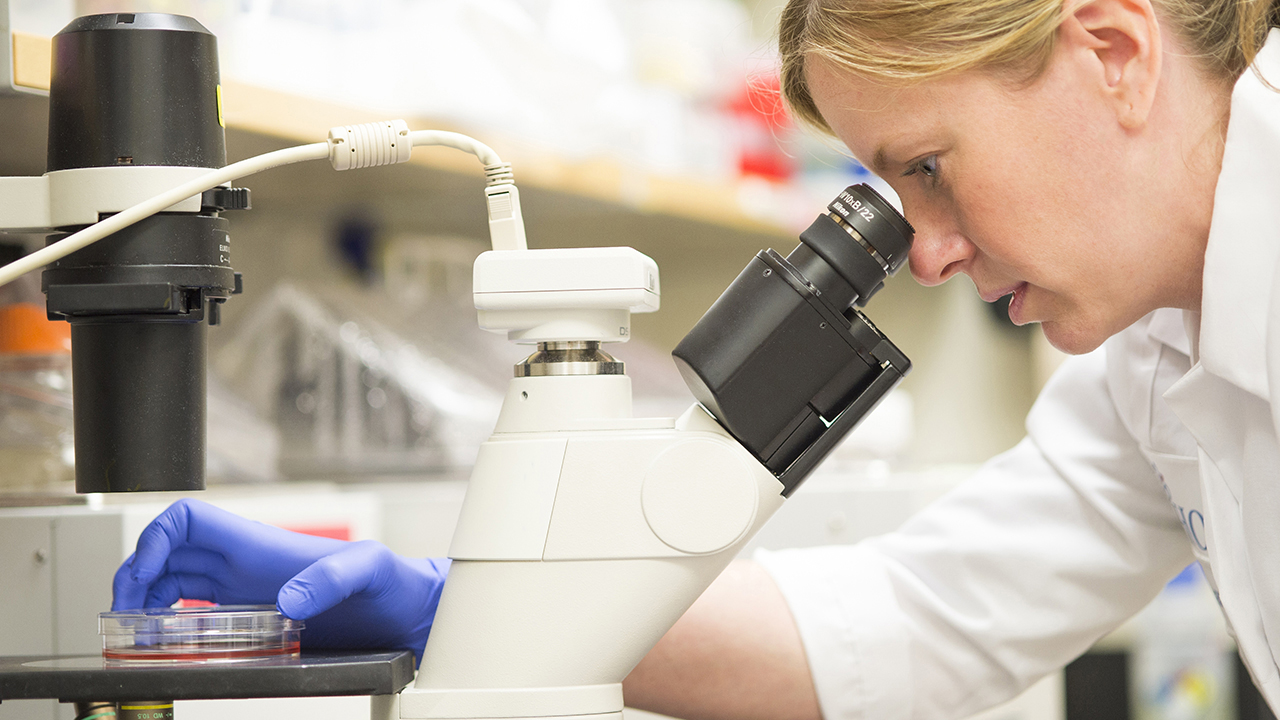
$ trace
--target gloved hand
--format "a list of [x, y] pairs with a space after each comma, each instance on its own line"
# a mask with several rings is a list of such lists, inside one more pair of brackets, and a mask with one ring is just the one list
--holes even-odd
[[180, 598], [205, 600], [225, 604], [274, 604], [286, 617], [307, 621], [300, 640], [305, 648], [387, 648], [412, 650], [420, 661], [439, 601], [449, 563], [448, 559], [408, 559], [373, 541], [349, 542], [299, 534], [245, 519], [197, 500], [181, 499], [164, 511], [142, 532], [135, 551], [115, 573], [112, 610], [170, 606]]

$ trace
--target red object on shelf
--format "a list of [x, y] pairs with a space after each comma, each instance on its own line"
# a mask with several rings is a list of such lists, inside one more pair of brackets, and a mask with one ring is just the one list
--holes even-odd
[[756, 176], [775, 181], [788, 181], [795, 173], [795, 162], [787, 153], [780, 142], [794, 127], [781, 96], [779, 78], [775, 75], [755, 75], [747, 78], [740, 92], [728, 102], [726, 110], [735, 118], [740, 142], [738, 165], [739, 173], [744, 176]]
[[351, 539], [351, 531], [349, 526], [343, 525], [319, 525], [317, 526], [289, 526], [283, 527], [283, 529], [302, 534], [339, 540], [348, 541]]

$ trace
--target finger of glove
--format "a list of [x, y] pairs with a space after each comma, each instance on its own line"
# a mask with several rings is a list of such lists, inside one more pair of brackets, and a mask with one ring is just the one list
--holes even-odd
[[394, 561], [394, 555], [380, 543], [366, 541], [349, 544], [340, 551], [320, 559], [299, 573], [282, 587], [277, 598], [277, 608], [285, 615], [293, 619], [304, 620], [332, 608], [353, 595], [366, 591], [377, 580], [384, 575], [388, 565]]
[[143, 606], [150, 584], [137, 582], [132, 577], [131, 566], [135, 556], [131, 554], [117, 570], [113, 579], [113, 591], [112, 610], [114, 611], [139, 608]]
[[170, 574], [165, 575], [153, 584], [147, 594], [143, 608], [168, 607], [180, 599], [201, 600], [213, 602], [222, 602], [219, 585], [207, 577], [199, 575]]
[[174, 503], [150, 523], [140, 535], [133, 565], [133, 577], [144, 582], [159, 574], [173, 551], [179, 547], [190, 546], [206, 549], [225, 554], [229, 552], [248, 552], [258, 546], [267, 547], [284, 544], [293, 533], [252, 521], [195, 499], [185, 498]]
[[284, 548], [299, 541], [315, 540], [244, 518], [198, 500], [185, 498], [174, 503], [149, 524], [139, 538], [133, 569], [133, 578], [145, 582], [160, 574], [172, 553], [177, 549], [188, 546], [210, 550], [225, 555], [229, 553], [249, 554], [258, 548]]
[[132, 579], [139, 583], [149, 583], [162, 573], [173, 549], [187, 543], [189, 530], [193, 522], [193, 513], [202, 514], [203, 509], [211, 507], [197, 500], [181, 499], [171, 505], [148, 525], [139, 536], [133, 561], [130, 566]]
[[[114, 588], [113, 610], [123, 610], [147, 607], [166, 607], [183, 598], [214, 601], [217, 590], [225, 579], [227, 564], [225, 558], [212, 551], [181, 545], [171, 553], [161, 575], [148, 583], [134, 581], [129, 576], [127, 563], [117, 571]], [[270, 602], [268, 597], [258, 602]]]
[[186, 545], [172, 549], [164, 572], [174, 574], [202, 575], [226, 581], [229, 571], [229, 562], [221, 553], [215, 551], [197, 547]]
[[[226, 561], [219, 553], [185, 546], [173, 550], [160, 576], [149, 582], [140, 582], [133, 579], [130, 572], [131, 555], [117, 571], [113, 580], [113, 610], [126, 610], [147, 607], [168, 606], [180, 598], [212, 600], [225, 574]], [[183, 595], [183, 586], [193, 595]], [[258, 602], [270, 602], [268, 597]]]
[[343, 541], [300, 534], [247, 519], [200, 501], [188, 498], [176, 502], [149, 525], [140, 538], [133, 569], [134, 578], [147, 581], [160, 574], [169, 555], [180, 547], [194, 547], [215, 551], [229, 560], [238, 559], [249, 571], [279, 576], [278, 584], [324, 555], [338, 551], [347, 544]]
[[224, 557], [221, 553], [190, 546], [184, 546], [174, 550], [170, 557], [165, 574], [208, 578], [215, 588], [220, 588], [219, 602], [239, 604], [275, 604], [280, 587], [289, 579], [292, 573], [278, 568], [279, 561], [261, 548], [246, 551], [235, 557]]

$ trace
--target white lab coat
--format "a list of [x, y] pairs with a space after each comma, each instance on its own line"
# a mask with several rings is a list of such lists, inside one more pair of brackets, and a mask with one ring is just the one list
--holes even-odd
[[[854, 545], [757, 554], [757, 558], [774, 577], [794, 613], [826, 720], [960, 718], [1004, 700], [1076, 657], [1150, 601], [1170, 578], [1194, 559], [1203, 564], [1255, 681], [1273, 709], [1280, 706], [1280, 382], [1280, 96], [1247, 71], [1236, 84], [1206, 257], [1201, 314], [1160, 309], [1111, 339], [1095, 353], [1068, 360], [1045, 389], [1027, 419], [1028, 437], [895, 533]], [[1256, 64], [1272, 82], [1280, 86], [1280, 30], [1273, 30]]]

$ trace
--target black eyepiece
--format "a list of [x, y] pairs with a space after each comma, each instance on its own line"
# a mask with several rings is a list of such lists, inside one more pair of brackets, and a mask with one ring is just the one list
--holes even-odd
[[911, 368], [910, 360], [852, 304], [863, 305], [907, 259], [914, 231], [902, 216], [866, 184], [846, 188], [800, 237], [801, 242], [786, 259], [771, 249], [760, 252], [673, 351], [674, 360], [691, 392], [709, 413], [781, 481], [786, 497]]
[[867, 184], [859, 184], [845, 189], [800, 237], [801, 243], [787, 258], [832, 304], [841, 310], [854, 303], [861, 307], [881, 288], [886, 277], [895, 273], [907, 260], [914, 232], [910, 224], [880, 195]]

